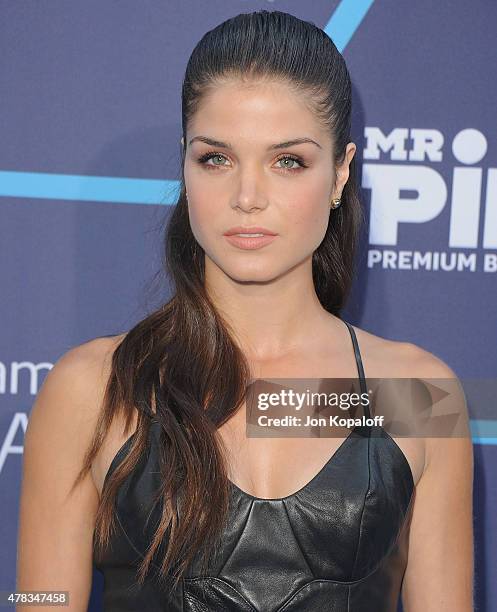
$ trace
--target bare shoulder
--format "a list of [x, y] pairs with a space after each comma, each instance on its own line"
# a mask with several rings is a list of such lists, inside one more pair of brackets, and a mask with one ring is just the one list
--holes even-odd
[[48, 376], [54, 378], [55, 371], [60, 379], [63, 373], [74, 375], [83, 375], [95, 368], [104, 368], [111, 358], [114, 351], [125, 336], [125, 334], [120, 335], [96, 337], [81, 344], [77, 345], [63, 353], [55, 363]]
[[434, 354], [409, 341], [394, 340], [383, 337], [354, 326], [364, 362], [365, 367], [369, 366], [367, 374], [371, 377], [391, 377], [450, 378], [457, 379], [456, 373], [441, 359]]
[[[83, 401], [96, 396], [103, 391], [108, 378], [113, 354], [124, 335], [119, 336], [99, 337], [87, 341], [68, 350], [57, 360], [44, 381], [41, 392], [45, 391], [44, 387], [50, 387], [51, 390], [56, 386], [76, 397], [80, 397]], [[94, 405], [85, 401], [85, 413], [91, 412]]]
[[410, 369], [413, 360], [417, 360], [420, 357], [417, 351], [418, 347], [412, 343], [399, 340], [394, 340], [386, 338], [353, 325], [360, 349], [366, 377], [374, 378], [401, 377], [405, 376]]
[[119, 334], [121, 335], [97, 337], [72, 348], [62, 355], [55, 364], [52, 372], [56, 368], [59, 373], [64, 372], [71, 375], [76, 375], [78, 379], [87, 375], [93, 376], [99, 372], [102, 378], [105, 379], [105, 375], [110, 367], [113, 353], [117, 347], [124, 338], [126, 334]]
[[[25, 451], [34, 453], [45, 452], [45, 448], [50, 440], [54, 443], [54, 450], [62, 451], [67, 444], [68, 457], [81, 457], [91, 439], [100, 412], [100, 408], [110, 370], [112, 355], [123, 336], [113, 336], [96, 338], [76, 346], [65, 352], [55, 363], [43, 381], [30, 414], [25, 439]], [[64, 460], [64, 453], [60, 452], [52, 458], [55, 462]]]

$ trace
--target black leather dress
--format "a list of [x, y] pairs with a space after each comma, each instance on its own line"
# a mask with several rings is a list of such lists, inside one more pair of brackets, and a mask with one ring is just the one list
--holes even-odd
[[[236, 612], [396, 612], [407, 561], [408, 537], [415, 487], [410, 465], [394, 439], [382, 427], [360, 426], [354, 428], [319, 472], [300, 490], [284, 498], [264, 499], [251, 496], [232, 483], [232, 504], [231, 517], [223, 534], [221, 553], [207, 575], [200, 576], [194, 562], [176, 590], [165, 590], [152, 573], [143, 586], [138, 587], [135, 580], [136, 568], [153, 535], [147, 525], [157, 523], [149, 518], [151, 498], [158, 485], [159, 472], [157, 451], [160, 441], [158, 421], [152, 420], [150, 431], [150, 450], [119, 489], [116, 500], [118, 531], [104, 557], [94, 566], [104, 574], [103, 608], [105, 612], [145, 611]], [[362, 391], [366, 393], [366, 383], [358, 343], [353, 327], [346, 323], [351, 335]], [[114, 456], [104, 483], [129, 450], [134, 433]]]

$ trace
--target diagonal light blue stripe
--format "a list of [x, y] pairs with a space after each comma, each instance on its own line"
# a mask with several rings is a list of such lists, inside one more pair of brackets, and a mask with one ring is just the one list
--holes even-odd
[[470, 426], [473, 442], [478, 444], [493, 445], [497, 445], [497, 420], [489, 419], [470, 419]]
[[338, 50], [342, 53], [375, 0], [342, 0], [339, 4], [323, 30], [332, 39]]
[[176, 201], [179, 188], [179, 181], [165, 180], [77, 175], [7, 171], [0, 171], [0, 196], [9, 197], [34, 198], [43, 198], [50, 199], [141, 204], [171, 204]]

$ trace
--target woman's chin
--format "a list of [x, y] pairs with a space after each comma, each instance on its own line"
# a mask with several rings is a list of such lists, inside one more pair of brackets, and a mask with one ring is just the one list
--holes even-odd
[[262, 267], [252, 266], [242, 266], [238, 267], [231, 267], [224, 272], [235, 281], [241, 283], [269, 283], [277, 277], [277, 273], [267, 266]]

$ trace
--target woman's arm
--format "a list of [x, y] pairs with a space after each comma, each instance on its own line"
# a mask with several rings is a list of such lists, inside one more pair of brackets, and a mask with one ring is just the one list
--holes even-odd
[[[17, 562], [17, 590], [52, 590], [69, 591], [69, 605], [65, 610], [86, 612], [92, 583], [92, 548], [95, 517], [98, 504], [98, 495], [90, 471], [71, 495], [70, 488], [83, 463], [83, 457], [93, 435], [101, 400], [102, 382], [102, 340], [96, 339], [72, 349], [62, 356], [47, 375], [37, 397], [30, 416], [24, 443], [23, 472], [20, 503]], [[19, 605], [17, 611], [31, 610], [31, 607]], [[37, 606], [37, 610], [56, 609], [48, 606]]]
[[[468, 437], [438, 437], [426, 438], [425, 457], [425, 468], [417, 486], [409, 542], [409, 557], [402, 590], [402, 601], [404, 612], [473, 612], [473, 569], [474, 557], [473, 530], [473, 449], [465, 400], [463, 390], [459, 395], [454, 391], [457, 385], [449, 385], [454, 397], [450, 401], [463, 425], [461, 429], [467, 429]], [[433, 355], [413, 345], [413, 377], [447, 379], [460, 385], [454, 373], [448, 366]]]

